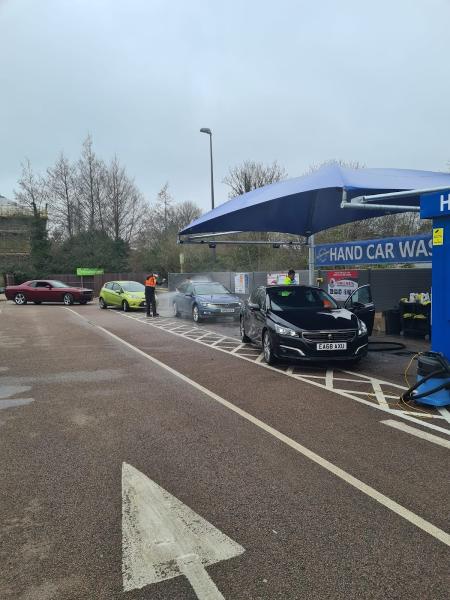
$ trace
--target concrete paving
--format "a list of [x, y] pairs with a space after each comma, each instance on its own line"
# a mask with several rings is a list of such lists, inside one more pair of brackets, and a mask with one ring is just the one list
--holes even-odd
[[[1, 549], [0, 598], [24, 600], [129, 599], [188, 600], [203, 597], [197, 593], [184, 575], [125, 592], [122, 576], [122, 466], [125, 461], [244, 549], [243, 553], [206, 567], [207, 575], [227, 600], [318, 599], [447, 599], [448, 450], [441, 445], [383, 424], [384, 413], [323, 389], [181, 337], [112, 310], [102, 311], [94, 304], [68, 309], [61, 306], [23, 306], [1, 303], [0, 321]], [[380, 373], [398, 383], [408, 357], [386, 358], [376, 355], [365, 360], [361, 373]], [[154, 560], [149, 554], [136, 560]], [[428, 432], [420, 424], [413, 427]]]

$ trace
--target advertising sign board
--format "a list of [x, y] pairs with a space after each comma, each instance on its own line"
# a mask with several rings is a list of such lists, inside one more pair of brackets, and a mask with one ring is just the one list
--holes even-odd
[[235, 293], [240, 294], [247, 294], [249, 289], [249, 273], [235, 273], [235, 278], [234, 283]]
[[77, 268], [75, 273], [79, 276], [90, 276], [104, 274], [104, 269], [92, 268]]
[[358, 288], [358, 284], [359, 272], [355, 270], [339, 270], [335, 271], [328, 271], [326, 275], [327, 281], [328, 292], [337, 302], [345, 302], [350, 295]]

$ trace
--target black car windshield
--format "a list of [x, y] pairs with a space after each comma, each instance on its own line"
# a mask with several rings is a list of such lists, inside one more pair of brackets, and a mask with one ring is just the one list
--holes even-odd
[[72, 287], [68, 284], [60, 281], [55, 280], [51, 280], [47, 282], [49, 283], [48, 284], [56, 288], [63, 288]]
[[196, 295], [208, 295], [227, 294], [231, 293], [223, 285], [219, 283], [212, 282], [210, 283], [195, 284], [194, 289]]
[[338, 308], [336, 303], [327, 293], [320, 289], [304, 287], [295, 287], [288, 286], [284, 287], [279, 287], [267, 290], [272, 311], [285, 311], [303, 309], [309, 309]]
[[144, 285], [138, 282], [121, 282], [120, 285], [124, 291], [129, 292], [143, 292], [146, 290], [145, 289]]

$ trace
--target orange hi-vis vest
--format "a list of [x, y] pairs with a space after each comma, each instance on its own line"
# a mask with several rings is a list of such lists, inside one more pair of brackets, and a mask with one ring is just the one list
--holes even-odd
[[155, 288], [157, 284], [157, 280], [156, 277], [152, 276], [149, 276], [145, 281], [145, 286], [147, 287], [151, 287]]

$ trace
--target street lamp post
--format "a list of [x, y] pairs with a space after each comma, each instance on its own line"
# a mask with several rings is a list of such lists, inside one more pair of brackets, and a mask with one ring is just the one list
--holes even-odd
[[213, 210], [215, 206], [214, 199], [214, 189], [213, 168], [213, 163], [212, 142], [212, 133], [210, 129], [208, 128], [201, 128], [200, 131], [202, 133], [208, 134], [210, 139], [210, 163], [211, 185], [211, 206]]
[[[215, 206], [214, 197], [214, 187], [213, 168], [213, 164], [212, 141], [212, 133], [210, 128], [201, 128], [199, 132], [209, 135], [210, 143], [210, 165], [211, 187], [211, 207], [213, 210]], [[212, 249], [213, 260], [215, 263], [216, 257], [215, 245]]]

